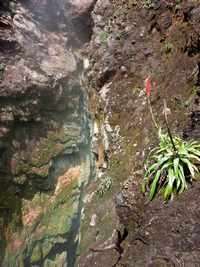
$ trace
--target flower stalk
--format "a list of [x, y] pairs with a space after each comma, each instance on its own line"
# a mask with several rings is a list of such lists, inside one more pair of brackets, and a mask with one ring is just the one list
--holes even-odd
[[[151, 84], [150, 77], [149, 75], [145, 80], [145, 89], [147, 97], [148, 106], [151, 116], [152, 121], [156, 129], [159, 130], [159, 127], [156, 121], [153, 111], [150, 99], [151, 88]], [[168, 135], [170, 139], [174, 152], [177, 152], [176, 146], [175, 146], [171, 132], [168, 121], [167, 114], [167, 107], [165, 98], [163, 102], [164, 106], [164, 117], [167, 130]]]
[[150, 77], [149, 75], [145, 80], [144, 85], [145, 86], [145, 90], [147, 98], [148, 106], [150, 113], [152, 121], [156, 129], [158, 130], [159, 128], [154, 115], [150, 99], [151, 88], [151, 84]]
[[159, 128], [154, 115], [152, 108], [151, 101], [150, 103], [150, 98], [151, 97], [147, 96], [148, 107], [150, 112], [152, 121], [156, 129], [158, 130]]
[[174, 152], [177, 153], [177, 150], [174, 142], [173, 139], [170, 128], [168, 123], [167, 114], [167, 106], [165, 98], [163, 101], [164, 107], [164, 114], [165, 122], [168, 134], [169, 137], [173, 148]]
[[200, 152], [200, 143], [194, 140], [186, 141], [183, 140], [179, 137], [172, 135], [169, 125], [168, 120], [169, 109], [167, 108], [167, 104], [165, 98], [163, 102], [164, 106], [163, 112], [165, 124], [167, 129], [167, 133], [162, 133], [161, 128], [157, 123], [154, 115], [150, 100], [151, 85], [149, 76], [145, 81], [145, 89], [147, 97], [148, 105], [151, 116], [153, 123], [158, 131], [159, 143], [156, 148], [153, 148], [148, 155], [146, 172], [145, 172], [143, 181], [141, 187], [142, 193], [149, 192], [149, 199], [152, 200], [157, 193], [161, 192], [165, 201], [172, 199], [174, 194], [180, 194], [186, 190], [188, 181], [196, 180], [199, 174]]

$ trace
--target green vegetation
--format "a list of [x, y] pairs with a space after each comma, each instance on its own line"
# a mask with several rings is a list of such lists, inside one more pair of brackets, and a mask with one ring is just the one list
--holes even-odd
[[142, 90], [142, 88], [138, 86], [135, 86], [131, 88], [133, 95], [138, 95]]
[[5, 70], [6, 65], [4, 63], [0, 63], [0, 79], [2, 79], [4, 70]]
[[0, 63], [0, 71], [4, 71], [4, 70], [6, 66], [4, 63]]
[[151, 116], [152, 121], [155, 127], [158, 132], [159, 143], [157, 147], [150, 151], [147, 161], [147, 170], [144, 175], [144, 179], [142, 183], [142, 193], [149, 191], [149, 199], [152, 200], [156, 194], [161, 191], [163, 195], [164, 200], [168, 200], [173, 197], [174, 194], [179, 194], [187, 189], [187, 182], [191, 182], [196, 179], [199, 178], [197, 174], [199, 173], [198, 166], [200, 159], [200, 142], [194, 141], [186, 141], [178, 137], [172, 135], [169, 125], [167, 116], [168, 116], [170, 110], [167, 107], [165, 98], [163, 102], [164, 106], [164, 114], [165, 124], [167, 129], [167, 133], [163, 134], [160, 126], [156, 121], [151, 104], [150, 98], [151, 90], [151, 78], [149, 75], [145, 80], [145, 90], [146, 92], [148, 105]]
[[108, 191], [111, 189], [112, 185], [113, 181], [112, 183], [112, 178], [109, 176], [105, 176], [101, 178], [101, 181], [99, 185], [97, 190], [97, 194], [101, 197]]
[[142, 4], [144, 8], [150, 8], [154, 7], [154, 4], [152, 0], [143, 0], [143, 3]]
[[179, 10], [180, 8], [180, 7], [182, 0], [176, 0], [175, 3], [175, 12]]
[[163, 50], [161, 51], [167, 55], [172, 52], [173, 52], [174, 48], [174, 46], [171, 42], [167, 41], [169, 42], [164, 42], [162, 49]]
[[103, 44], [107, 44], [108, 36], [109, 38], [109, 33], [105, 31], [101, 31], [103, 32], [100, 32], [99, 37], [101, 43]]
[[149, 199], [152, 200], [157, 192], [161, 191], [163, 194], [164, 200], [168, 200], [173, 197], [174, 192], [179, 194], [187, 189], [187, 181], [191, 182], [193, 179], [197, 179], [198, 170], [197, 166], [200, 161], [200, 143], [196, 141], [185, 141], [178, 137], [173, 137], [173, 140], [176, 150], [175, 150], [168, 134], [162, 134], [160, 130], [159, 135], [159, 145], [154, 149], [150, 152], [150, 156], [148, 160], [148, 167], [146, 172], [144, 176], [144, 180], [142, 186], [142, 191], [144, 192], [149, 189]]

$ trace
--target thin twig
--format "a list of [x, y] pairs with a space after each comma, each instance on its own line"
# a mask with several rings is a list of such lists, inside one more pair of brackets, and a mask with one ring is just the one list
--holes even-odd
[[152, 108], [149, 96], [147, 97], [148, 105], [149, 109], [153, 123], [157, 130], [159, 129], [158, 125], [155, 119]]

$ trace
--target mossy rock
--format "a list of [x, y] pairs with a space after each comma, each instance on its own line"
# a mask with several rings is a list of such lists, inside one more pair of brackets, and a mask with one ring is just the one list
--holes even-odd
[[56, 256], [56, 259], [54, 261], [49, 259], [45, 260], [44, 265], [44, 267], [51, 267], [66, 266], [64, 265], [67, 261], [67, 254], [68, 253], [64, 252], [61, 254]]
[[30, 259], [30, 263], [32, 264], [41, 260], [43, 256], [41, 245], [42, 244], [37, 244], [34, 248], [32, 252], [32, 254]]
[[21, 151], [13, 156], [14, 167], [11, 170], [14, 176], [19, 177], [17, 179], [21, 183], [20, 177], [22, 177], [25, 175], [28, 177], [34, 177], [34, 175], [41, 178], [47, 178], [49, 174], [49, 170], [51, 165], [51, 161], [64, 152], [65, 154], [66, 148], [71, 154], [74, 148], [75, 149], [79, 134], [80, 134], [79, 129], [74, 128], [73, 130], [67, 130], [62, 127], [61, 129], [54, 132], [52, 131], [48, 133], [47, 137], [40, 138], [40, 139], [35, 145], [32, 149], [28, 150]]

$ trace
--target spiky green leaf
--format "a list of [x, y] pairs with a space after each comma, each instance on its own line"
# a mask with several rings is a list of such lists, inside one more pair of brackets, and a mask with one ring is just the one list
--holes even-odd
[[157, 171], [156, 176], [155, 176], [153, 181], [150, 187], [150, 190], [149, 199], [152, 200], [156, 192], [156, 188], [158, 181], [160, 177], [161, 171], [159, 171], [161, 170]]

